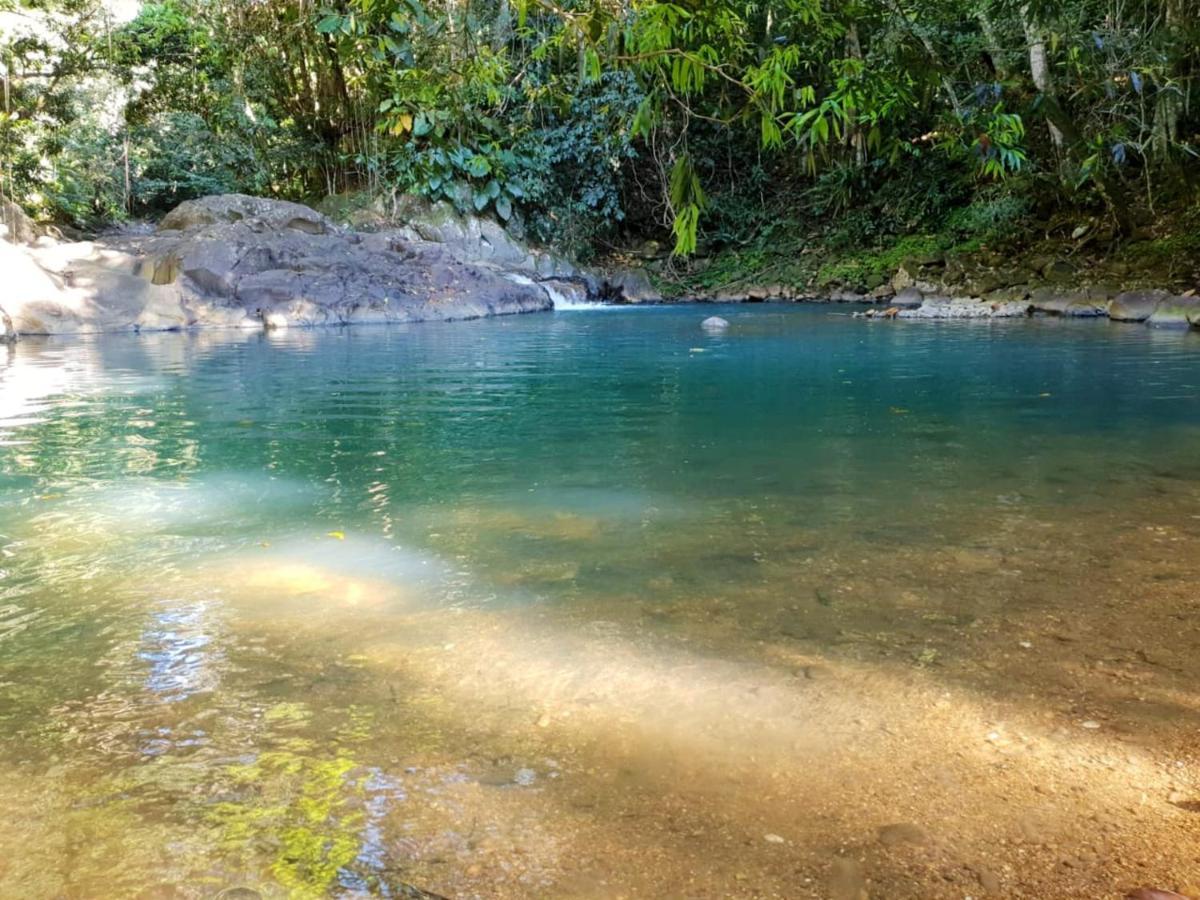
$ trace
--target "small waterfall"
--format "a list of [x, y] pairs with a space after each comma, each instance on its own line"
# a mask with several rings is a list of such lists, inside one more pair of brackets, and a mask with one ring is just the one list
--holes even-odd
[[607, 308], [608, 304], [573, 298], [569, 297], [548, 283], [542, 283], [541, 285], [549, 295], [556, 311], [573, 310], [593, 310]]
[[594, 310], [610, 308], [612, 305], [570, 296], [555, 285], [554, 280], [536, 281], [526, 276], [513, 273], [506, 273], [505, 277], [517, 284], [528, 285], [538, 285], [548, 294], [556, 311], [573, 310]]

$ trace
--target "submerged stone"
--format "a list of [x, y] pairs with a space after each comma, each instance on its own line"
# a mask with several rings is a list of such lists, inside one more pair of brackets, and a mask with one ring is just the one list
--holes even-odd
[[722, 331], [726, 330], [730, 327], [730, 323], [724, 318], [714, 316], [706, 319], [701, 323], [701, 327], [707, 331]]

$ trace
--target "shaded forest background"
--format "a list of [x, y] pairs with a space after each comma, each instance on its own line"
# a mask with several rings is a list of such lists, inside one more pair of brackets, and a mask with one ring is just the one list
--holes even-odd
[[715, 283], [732, 271], [776, 268], [816, 245], [834, 252], [866, 248], [878, 257], [1057, 237], [1107, 251], [1141, 241], [1163, 258], [1200, 253], [1200, 103], [1200, 3], [1195, 0], [777, 0], [773, 2], [589, 0], [168, 0], [122, 9], [101, 0], [0, 0], [0, 193], [45, 219], [83, 230], [160, 213], [185, 199], [229, 190], [316, 202], [331, 195], [366, 197], [385, 210], [400, 195], [416, 194], [495, 216], [531, 238], [584, 258], [639, 247], [675, 251], [665, 266], [677, 276]]

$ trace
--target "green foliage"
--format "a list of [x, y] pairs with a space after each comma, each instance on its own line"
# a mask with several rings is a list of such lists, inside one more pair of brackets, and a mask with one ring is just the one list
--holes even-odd
[[863, 252], [839, 258], [822, 266], [818, 274], [818, 283], [824, 285], [837, 283], [858, 287], [872, 287], [882, 283], [904, 262], [909, 259], [928, 255], [944, 248], [944, 241], [939, 235], [913, 235], [901, 239], [879, 250]]
[[988, 243], [1019, 234], [1030, 211], [1030, 206], [1026, 196], [1008, 191], [992, 191], [976, 198], [969, 204], [950, 213], [946, 220], [945, 232], [958, 241], [976, 240]]
[[612, 238], [627, 216], [621, 188], [628, 168], [637, 165], [638, 156], [633, 143], [630, 124], [645, 99], [635, 79], [628, 73], [607, 73], [569, 98], [569, 104], [544, 111], [540, 121], [520, 142], [520, 174], [525, 190], [523, 202], [532, 238], [559, 246], [581, 259], [591, 254], [599, 241]]
[[212, 194], [240, 191], [255, 194], [264, 192], [269, 184], [269, 176], [262, 166], [253, 146], [236, 134], [221, 138], [214, 134], [201, 117], [193, 113], [170, 112], [157, 115], [131, 132], [131, 155], [134, 175], [132, 200], [135, 210], [155, 212], [168, 210], [183, 201]]
[[0, 55], [12, 69], [9, 106], [0, 117], [0, 188], [61, 219], [82, 224], [157, 211], [183, 198], [222, 189], [309, 199], [350, 190], [415, 193], [527, 227], [532, 236], [582, 254], [639, 237], [673, 238], [676, 254], [768, 259], [787, 242], [769, 224], [825, 220], [822, 243], [835, 249], [889, 246], [900, 238], [945, 227], [963, 241], [1021, 226], [1032, 184], [1044, 202], [1107, 212], [1122, 233], [1132, 233], [1131, 205], [1155, 206], [1187, 189], [1196, 160], [1200, 107], [1188, 103], [1200, 65], [1200, 29], [1194, 9], [1170, 0], [1114, 11], [1096, 0], [1020, 4], [985, 0], [867, 0], [837, 5], [810, 0], [616, 3], [597, 0], [327, 0], [317, 5], [271, 0], [251, 4], [169, 0], [146, 4], [133, 22], [114, 28], [100, 0], [41, 0], [27, 8], [52, 11], [43, 33], [0, 37]]

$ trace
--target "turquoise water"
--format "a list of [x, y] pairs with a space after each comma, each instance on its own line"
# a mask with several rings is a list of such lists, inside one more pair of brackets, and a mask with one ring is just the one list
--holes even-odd
[[[766, 673], [844, 662], [893, 670], [1008, 702], [1065, 691], [1065, 674], [975, 666], [1022, 616], [1079, 617], [1090, 600], [1166, 571], [1175, 587], [1196, 584], [1180, 557], [1150, 572], [1116, 571], [1103, 548], [1170, 533], [1187, 559], [1200, 529], [1200, 336], [1095, 322], [863, 323], [823, 308], [729, 308], [730, 332], [713, 337], [698, 327], [708, 307], [572, 312], [410, 328], [153, 335], [23, 343], [0, 354], [0, 800], [35, 812], [0, 826], [0, 896], [209, 896], [238, 884], [267, 896], [402, 895], [408, 884], [452, 896], [639, 896], [653, 886], [644, 870], [705, 872], [704, 896], [739, 895], [736, 867], [749, 867], [761, 896], [788, 896], [789, 870], [704, 837], [631, 867], [620, 803], [647, 803], [676, 770], [646, 747], [711, 730], [726, 666], [761, 666]], [[661, 660], [685, 652], [696, 683], [714, 684], [666, 729], [650, 698], [668, 682]], [[1139, 709], [1138, 728], [1195, 728], [1184, 679]], [[606, 683], [628, 676], [633, 704], [607, 724]], [[604, 780], [605, 765], [647, 773], [631, 785]], [[601, 835], [613, 850], [584, 865], [577, 853]], [[620, 675], [585, 663], [591, 654], [629, 662]], [[749, 722], [729, 740], [755, 744], [763, 722]], [[692, 812], [740, 804], [705, 792]], [[812, 839], [814, 880], [829, 848]], [[579, 639], [578, 656], [547, 651]]]

